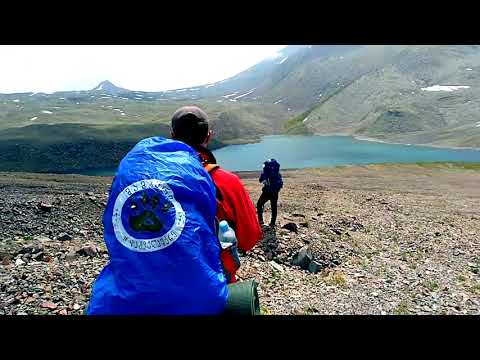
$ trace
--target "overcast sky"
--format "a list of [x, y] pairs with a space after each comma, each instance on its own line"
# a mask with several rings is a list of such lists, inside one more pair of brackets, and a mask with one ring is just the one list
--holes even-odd
[[93, 46], [67, 45], [48, 46], [44, 45], [24, 46], [0, 45], [0, 93], [25, 92], [51, 92], [67, 90], [86, 90], [94, 88], [100, 81], [109, 80], [116, 85], [132, 90], [159, 91], [205, 84], [218, 81], [233, 76], [264, 59], [275, 55], [285, 45], [243, 45], [213, 46], [209, 45], [175, 46], [158, 45], [146, 46], [135, 45], [129, 46], [97, 45]]

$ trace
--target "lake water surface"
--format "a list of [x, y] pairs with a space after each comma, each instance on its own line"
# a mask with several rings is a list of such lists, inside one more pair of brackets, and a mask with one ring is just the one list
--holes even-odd
[[[407, 163], [440, 161], [461, 162], [480, 162], [480, 150], [466, 149], [452, 149], [421, 146], [390, 144], [377, 142], [358, 140], [348, 136], [287, 136], [280, 135], [263, 137], [259, 143], [228, 146], [214, 151], [218, 163], [224, 168], [231, 171], [249, 171], [260, 170], [263, 162], [268, 158], [276, 158], [284, 169], [315, 167], [328, 167], [342, 165], [369, 164], [374, 163]], [[85, 172], [83, 174], [100, 176], [113, 175], [116, 169], [105, 169]]]

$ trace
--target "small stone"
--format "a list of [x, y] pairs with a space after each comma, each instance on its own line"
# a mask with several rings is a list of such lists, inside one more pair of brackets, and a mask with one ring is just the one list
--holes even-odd
[[295, 217], [300, 217], [305, 218], [305, 215], [297, 213], [295, 213], [293, 214], [291, 215]]
[[63, 309], [59, 311], [58, 314], [61, 315], [68, 315], [68, 314], [67, 310]]
[[38, 207], [41, 211], [45, 212], [49, 212], [51, 211], [53, 206], [51, 204], [45, 203], [39, 203]]
[[8, 299], [4, 302], [8, 305], [13, 305], [18, 303], [20, 301], [17, 298], [13, 297], [12, 297]]
[[76, 259], [77, 257], [77, 253], [76, 253], [72, 251], [70, 252], [69, 253], [65, 255], [65, 260], [67, 261], [71, 261]]
[[65, 241], [72, 240], [73, 238], [72, 236], [67, 233], [62, 233], [58, 235], [57, 239], [60, 241]]
[[298, 226], [294, 223], [290, 222], [292, 223], [288, 223], [282, 226], [282, 228], [290, 231], [291, 232], [299, 233], [298, 232]]
[[47, 308], [52, 310], [57, 308], [57, 304], [54, 303], [49, 301], [46, 301], [42, 302], [40, 306], [43, 308]]
[[275, 270], [280, 272], [284, 272], [284, 271], [283, 267], [279, 264], [278, 264], [274, 261], [270, 261], [269, 263], [272, 267]]
[[35, 302], [35, 298], [33, 297], [28, 297], [25, 301], [24, 303], [27, 304], [34, 302]]
[[23, 316], [28, 315], [26, 312], [18, 312], [17, 315]]
[[17, 260], [16, 258], [15, 265], [16, 266], [20, 266], [25, 265], [25, 263], [22, 259], [18, 258]]
[[37, 261], [43, 260], [42, 259], [44, 255], [44, 253], [43, 252], [39, 252], [37, 253], [33, 255], [32, 254], [32, 259], [36, 260]]
[[330, 231], [338, 235], [341, 235], [342, 233], [342, 231], [340, 229], [336, 228], [330, 228]]
[[34, 245], [30, 244], [23, 247], [19, 252], [21, 254], [34, 254], [40, 252], [42, 252], [44, 248], [45, 247], [41, 244]]
[[75, 310], [78, 310], [82, 307], [78, 304], [76, 302], [73, 306], [74, 311]]
[[44, 236], [35, 236], [34, 239], [35, 241], [40, 243], [42, 244], [46, 242], [50, 242], [52, 240], [48, 237]]
[[92, 192], [87, 192], [86, 195], [89, 196], [93, 196], [96, 195]]
[[260, 260], [264, 262], [266, 261], [264, 257], [262, 255], [258, 255], [259, 260]]

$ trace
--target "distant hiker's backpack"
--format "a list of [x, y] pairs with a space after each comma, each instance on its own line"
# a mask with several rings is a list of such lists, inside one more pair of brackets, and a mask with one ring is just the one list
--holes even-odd
[[262, 178], [264, 178], [264, 183], [265, 185], [264, 190], [272, 192], [278, 192], [283, 186], [283, 181], [280, 172], [280, 164], [274, 159], [269, 159], [264, 162]]
[[109, 251], [110, 261], [95, 281], [87, 314], [219, 314], [223, 312], [227, 297], [227, 286], [220, 258], [220, 245], [215, 232], [216, 201], [214, 184], [198, 158], [198, 154], [190, 147], [182, 142], [156, 137], [140, 141], [125, 157], [121, 162], [112, 185], [110, 196], [103, 217], [105, 242]]

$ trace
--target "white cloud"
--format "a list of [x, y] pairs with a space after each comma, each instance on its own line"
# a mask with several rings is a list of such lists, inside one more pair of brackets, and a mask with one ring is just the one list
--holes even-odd
[[156, 91], [209, 84], [232, 76], [275, 54], [285, 46], [281, 45], [193, 45], [189, 46], [171, 45], [146, 46], [140, 45], [119, 46], [115, 45], [95, 45], [91, 46], [81, 45], [29, 45], [0, 45], [0, 92], [4, 93], [33, 91], [50, 93], [55, 91], [92, 89], [102, 80], [109, 80], [119, 86], [133, 90]]

